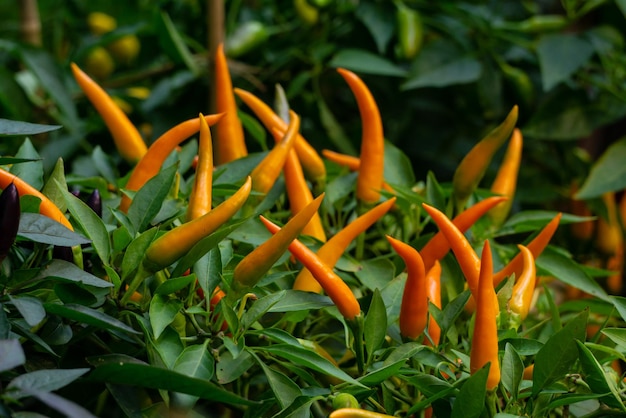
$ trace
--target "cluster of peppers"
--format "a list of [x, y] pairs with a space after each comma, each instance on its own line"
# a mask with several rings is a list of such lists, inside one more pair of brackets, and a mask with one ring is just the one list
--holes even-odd
[[[80, 87], [100, 114], [109, 129], [121, 156], [135, 166], [124, 188], [131, 192], [137, 191], [158, 173], [166, 158], [186, 139], [199, 132], [198, 160], [185, 222], [158, 236], [147, 249], [142, 267], [149, 273], [155, 273], [172, 265], [201, 240], [225, 224], [240, 210], [249, 211], [253, 195], [266, 195], [280, 175], [284, 175], [292, 217], [282, 228], [261, 215], [262, 224], [274, 235], [246, 255], [234, 269], [231, 287], [225, 292], [218, 287], [212, 295], [212, 306], [224, 296], [239, 297], [250, 291], [288, 249], [304, 267], [295, 279], [294, 289], [327, 294], [349, 324], [358, 323], [362, 316], [359, 302], [350, 288], [333, 270], [339, 258], [353, 241], [389, 211], [396, 202], [396, 197], [383, 198], [381, 191], [393, 192], [383, 176], [384, 148], [383, 125], [377, 105], [369, 89], [357, 75], [345, 69], [337, 69], [354, 94], [362, 120], [362, 133], [360, 157], [352, 157], [324, 150], [324, 157], [358, 172], [355, 194], [358, 201], [365, 208], [364, 213], [328, 239], [318, 214], [324, 193], [314, 197], [308, 183], [323, 185], [326, 175], [324, 160], [299, 132], [300, 117], [291, 110], [286, 121], [252, 93], [232, 87], [224, 52], [221, 46], [215, 58], [215, 77], [217, 89], [217, 114], [197, 117], [181, 123], [163, 134], [148, 147], [137, 130], [106, 92], [76, 65], [72, 63], [72, 71]], [[488, 389], [493, 390], [500, 381], [498, 357], [497, 317], [499, 312], [495, 289], [506, 277], [515, 276], [515, 284], [507, 308], [514, 327], [518, 326], [530, 309], [536, 278], [534, 261], [548, 244], [559, 223], [560, 213], [550, 222], [501, 270], [494, 273], [489, 240], [485, 241], [480, 258], [463, 233], [486, 214], [496, 226], [504, 222], [510, 210], [521, 158], [522, 134], [515, 127], [518, 109], [514, 107], [506, 119], [475, 146], [459, 165], [453, 179], [453, 198], [455, 215], [451, 220], [444, 212], [426, 204], [421, 205], [440, 230], [419, 251], [403, 241], [387, 236], [388, 243], [406, 263], [407, 275], [400, 311], [399, 324], [401, 336], [410, 342], [420, 339], [427, 345], [438, 346], [442, 332], [433, 316], [429, 314], [429, 302], [441, 309], [441, 260], [451, 249], [464, 273], [471, 296], [466, 308], [475, 312], [470, 368], [472, 373], [490, 363]], [[212, 207], [212, 175], [214, 167], [247, 156], [243, 128], [238, 117], [235, 96], [239, 97], [255, 114], [276, 139], [276, 144], [233, 194], [216, 207]], [[13, 222], [10, 232], [4, 220], [19, 213], [19, 194], [33, 194], [41, 199], [40, 212], [71, 229], [72, 225], [61, 211], [45, 196], [16, 177], [0, 169], [0, 186], [5, 190], [0, 197], [3, 237], [15, 236], [17, 223]], [[493, 155], [511, 137], [501, 168], [491, 189], [494, 195], [467, 207], [469, 199], [484, 175]], [[315, 253], [296, 238], [302, 234], [311, 235], [323, 244]], [[140, 284], [140, 280], [132, 280], [120, 302], [129, 302]], [[132, 204], [132, 199], [124, 193], [119, 209], [126, 213]], [[3, 240], [0, 257], [8, 253], [7, 240]], [[215, 125], [215, 139], [211, 135], [211, 125]]]

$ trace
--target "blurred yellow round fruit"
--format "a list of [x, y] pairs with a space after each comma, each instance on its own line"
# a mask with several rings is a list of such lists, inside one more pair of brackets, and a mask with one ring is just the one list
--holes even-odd
[[93, 12], [88, 15], [87, 20], [89, 28], [92, 33], [97, 36], [105, 34], [114, 30], [117, 26], [116, 19], [109, 15], [101, 12]]
[[102, 47], [94, 47], [88, 54], [85, 60], [85, 71], [96, 79], [105, 79], [111, 75], [115, 69], [115, 64], [113, 59], [107, 50]]
[[118, 62], [127, 65], [131, 63], [138, 56], [140, 49], [140, 40], [134, 35], [126, 35], [110, 43], [107, 48]]
[[126, 92], [128, 96], [139, 100], [144, 100], [148, 98], [151, 92], [149, 88], [141, 86], [136, 86], [134, 87], [130, 87], [126, 89]]

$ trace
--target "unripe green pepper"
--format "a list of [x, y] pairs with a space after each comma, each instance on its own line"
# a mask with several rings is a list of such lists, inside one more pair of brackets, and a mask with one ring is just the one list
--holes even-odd
[[531, 105], [534, 99], [535, 90], [532, 81], [527, 73], [521, 69], [510, 65], [504, 62], [500, 64], [500, 65], [504, 78], [510, 85], [521, 107], [525, 108]]
[[258, 21], [248, 21], [239, 25], [232, 34], [228, 35], [224, 44], [225, 52], [227, 56], [235, 58], [243, 55], [265, 42], [269, 37], [269, 33], [264, 24]]
[[406, 6], [403, 2], [399, 1], [396, 3], [397, 7], [396, 17], [398, 29], [398, 48], [401, 58], [409, 60], [414, 58], [418, 53], [421, 48], [423, 41], [423, 24], [420, 14], [415, 10]]
[[525, 33], [539, 33], [562, 30], [568, 23], [567, 17], [561, 15], [535, 15], [517, 24], [516, 29]]
[[293, 0], [293, 5], [300, 20], [308, 26], [313, 26], [318, 22], [319, 18], [319, 12], [318, 8], [310, 4], [309, 4], [307, 0]]

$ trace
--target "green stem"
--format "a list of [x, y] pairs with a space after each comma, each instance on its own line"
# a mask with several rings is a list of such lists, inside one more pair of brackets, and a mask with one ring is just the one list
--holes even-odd
[[137, 290], [143, 281], [151, 275], [153, 274], [145, 269], [141, 263], [135, 275], [129, 284], [125, 292], [120, 301], [121, 306], [125, 306], [128, 302], [133, 293]]
[[352, 348], [355, 354], [359, 374], [363, 374], [365, 367], [365, 361], [364, 330], [364, 322], [363, 315], [361, 314], [352, 320], [346, 320], [346, 322], [353, 335], [353, 346]]

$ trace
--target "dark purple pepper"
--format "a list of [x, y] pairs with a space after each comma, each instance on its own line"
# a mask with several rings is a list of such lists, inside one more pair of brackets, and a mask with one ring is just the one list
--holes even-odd
[[0, 195], [0, 263], [7, 256], [9, 251], [15, 240], [18, 231], [21, 211], [20, 206], [19, 194], [16, 186], [12, 182], [4, 189]]
[[69, 262], [73, 263], [74, 262], [74, 258], [72, 248], [67, 246], [56, 246], [56, 244], [53, 248], [52, 258], [56, 259], [60, 259]]
[[94, 189], [92, 193], [89, 196], [86, 201], [86, 204], [100, 217], [102, 217], [102, 200], [98, 189]]

